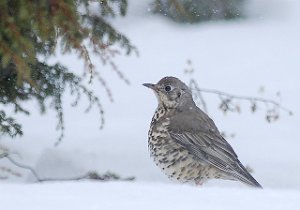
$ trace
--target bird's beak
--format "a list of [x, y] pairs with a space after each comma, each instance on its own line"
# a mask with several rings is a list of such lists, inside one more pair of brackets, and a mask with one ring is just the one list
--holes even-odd
[[142, 84], [146, 87], [147, 87], [155, 91], [157, 91], [157, 88], [155, 84], [147, 83]]

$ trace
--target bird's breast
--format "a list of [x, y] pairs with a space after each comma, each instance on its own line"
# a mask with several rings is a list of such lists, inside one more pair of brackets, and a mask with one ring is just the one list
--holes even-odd
[[172, 179], [176, 179], [179, 181], [184, 182], [194, 180], [199, 176], [199, 172], [201, 172], [203, 167], [202, 164], [195, 160], [188, 150], [172, 140], [168, 132], [168, 127], [170, 123], [170, 119], [167, 117], [167, 113], [158, 108], [155, 113], [153, 117], [148, 135], [148, 145], [150, 152], [150, 154], [154, 161], [157, 166], [162, 169], [167, 176]]

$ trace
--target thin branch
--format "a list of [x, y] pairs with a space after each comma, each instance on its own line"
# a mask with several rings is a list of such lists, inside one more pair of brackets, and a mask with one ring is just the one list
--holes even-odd
[[113, 173], [108, 172], [102, 175], [100, 175], [96, 172], [92, 171], [83, 175], [71, 178], [45, 178], [37, 181], [39, 182], [56, 181], [71, 181], [88, 180], [108, 181], [118, 180], [123, 181], [132, 181], [136, 178], [134, 177], [128, 177], [122, 178], [119, 176]]
[[290, 115], [293, 115], [293, 112], [289, 109], [281, 105], [280, 101], [277, 101], [260, 97], [255, 97], [239, 95], [229, 93], [213, 89], [200, 88], [197, 82], [193, 77], [193, 73], [195, 72], [194, 68], [193, 68], [191, 60], [187, 60], [187, 67], [184, 71], [184, 73], [190, 76], [189, 86], [192, 91], [194, 96], [196, 100], [206, 113], [208, 113], [208, 110], [205, 98], [202, 93], [206, 93], [213, 94], [219, 97], [220, 100], [219, 109], [225, 113], [229, 111], [232, 112], [236, 112], [241, 113], [241, 108], [237, 101], [242, 101], [242, 100], [250, 102], [250, 110], [254, 113], [258, 107], [258, 103], [263, 103], [266, 107], [266, 112], [265, 117], [268, 122], [273, 122], [279, 119], [280, 115], [280, 110], [284, 111]]
[[[83, 175], [71, 178], [41, 178], [33, 168], [29, 166], [22, 164], [16, 161], [11, 157], [10, 157], [8, 153], [4, 153], [0, 154], [0, 159], [3, 158], [7, 158], [11, 163], [20, 168], [22, 168], [28, 170], [32, 173], [35, 178], [37, 182], [57, 181], [74, 181], [90, 179], [88, 180], [108, 181], [116, 180], [127, 181], [132, 181], [136, 178], [132, 176], [131, 177], [127, 177], [123, 178], [115, 174], [110, 172], [106, 172], [105, 174], [101, 175], [94, 171], [91, 171]], [[2, 177], [5, 178], [7, 177]], [[1, 180], [1, 176], [0, 178]]]
[[205, 112], [205, 113], [209, 113], [208, 112], [207, 106], [202, 94], [201, 89], [200, 90], [195, 80], [193, 79], [191, 79], [190, 82], [190, 87], [193, 87], [194, 86], [196, 90], [196, 94], [198, 98], [199, 98], [202, 105], [203, 109]]
[[271, 104], [285, 111], [291, 115], [293, 114], [293, 112], [287, 108], [283, 106], [279, 103], [278, 102], [271, 99], [269, 99], [258, 97], [254, 97], [244, 96], [232, 94], [217, 90], [213, 89], [211, 89], [201, 88], [197, 87], [196, 91], [207, 93], [217, 94], [217, 95], [221, 96], [225, 96], [225, 97], [249, 101], [251, 102], [256, 101], [261, 102], [267, 104]]
[[28, 170], [33, 174], [36, 179], [36, 180], [40, 181], [41, 180], [39, 176], [33, 168], [29, 166], [22, 164], [16, 161], [12, 158], [8, 155], [10, 154], [5, 153], [1, 155], [3, 156], [1, 157], [0, 155], [0, 158], [5, 158], [7, 159], [13, 164], [20, 168], [22, 168]]

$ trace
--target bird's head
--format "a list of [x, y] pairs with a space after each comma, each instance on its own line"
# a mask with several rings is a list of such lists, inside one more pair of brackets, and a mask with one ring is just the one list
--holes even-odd
[[158, 99], [159, 105], [161, 105], [168, 109], [172, 109], [181, 107], [185, 105], [194, 104], [192, 97], [192, 93], [188, 86], [178, 79], [174, 77], [164, 77], [156, 84], [147, 83], [143, 84], [145, 86], [152, 89], [155, 93]]

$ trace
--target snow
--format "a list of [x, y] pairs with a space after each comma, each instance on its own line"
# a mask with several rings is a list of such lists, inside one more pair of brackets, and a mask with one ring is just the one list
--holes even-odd
[[[12, 156], [20, 162], [34, 167], [41, 177], [72, 177], [84, 174], [91, 169], [100, 172], [112, 171], [123, 176], [136, 176], [136, 182], [69, 182], [32, 184], [34, 177], [27, 171], [12, 167], [6, 159], [0, 159], [0, 166], [9, 166], [21, 173], [23, 177], [13, 177], [9, 180], [1, 180], [0, 195], [1, 209], [15, 210], [22, 209], [161, 209], [277, 209], [300, 209], [300, 159], [299, 154], [300, 96], [299, 75], [300, 35], [300, 2], [296, 0], [251, 0], [249, 4], [249, 18], [244, 20], [211, 22], [184, 26], [170, 21], [163, 17], [153, 15], [147, 12], [147, 1], [136, 1], [130, 0], [128, 15], [122, 19], [111, 20], [111, 23], [124, 33], [139, 50], [140, 56], [120, 57], [116, 58], [116, 63], [132, 84], [128, 86], [108, 67], [103, 67], [97, 56], [92, 58], [111, 88], [115, 99], [113, 104], [106, 99], [105, 91], [95, 82], [91, 87], [99, 94], [105, 109], [106, 124], [104, 129], [99, 131], [99, 116], [96, 108], [85, 115], [86, 102], [81, 102], [78, 108], [70, 108], [70, 97], [65, 98], [65, 118], [66, 126], [65, 137], [58, 147], [53, 146], [59, 134], [55, 130], [56, 122], [55, 113], [50, 111], [44, 116], [40, 116], [36, 103], [28, 103], [28, 108], [34, 111], [30, 117], [18, 115], [18, 120], [23, 123], [25, 133], [23, 137], [12, 140], [7, 137], [1, 137], [0, 143], [12, 151], [16, 151], [21, 154]], [[281, 111], [280, 120], [268, 125], [264, 119], [264, 105], [254, 115], [249, 112], [249, 104], [241, 101], [242, 113], [223, 115], [217, 108], [218, 97], [206, 95], [209, 106], [209, 115], [213, 118], [220, 130], [236, 133], [236, 137], [228, 140], [235, 150], [241, 162], [254, 168], [253, 176], [264, 186], [264, 190], [255, 190], [236, 182], [216, 180], [199, 187], [177, 184], [169, 181], [158, 169], [150, 158], [147, 146], [147, 134], [151, 118], [157, 103], [153, 93], [140, 84], [147, 82], [156, 82], [161, 78], [168, 75], [176, 76], [187, 82], [189, 77], [183, 73], [188, 59], [192, 61], [195, 72], [194, 76], [202, 87], [220, 90], [241, 95], [261, 96], [276, 99], [276, 92], [280, 91], [282, 104], [294, 111], [293, 117]], [[81, 75], [83, 63], [73, 55], [61, 57], [59, 55], [49, 61], [59, 60]], [[258, 89], [263, 86], [265, 91], [259, 94]]]
[[[299, 201], [300, 192], [291, 190], [282, 191], [276, 190], [233, 189], [205, 188], [201, 189], [196, 187], [156, 183], [135, 183], [117, 182], [103, 183], [82, 182], [78, 183], [60, 183], [34, 184], [30, 186], [23, 184], [21, 185], [5, 184], [0, 188], [1, 196], [1, 205], [2, 209], [8, 209], [37, 210], [44, 209], [67, 210], [77, 210], [124, 209], [162, 210], [169, 209], [211, 209], [216, 210], [249, 209], [263, 210], [270, 209], [274, 210], [291, 209], [298, 209], [300, 205], [300, 199]], [[13, 200], [18, 202], [11, 202]]]

